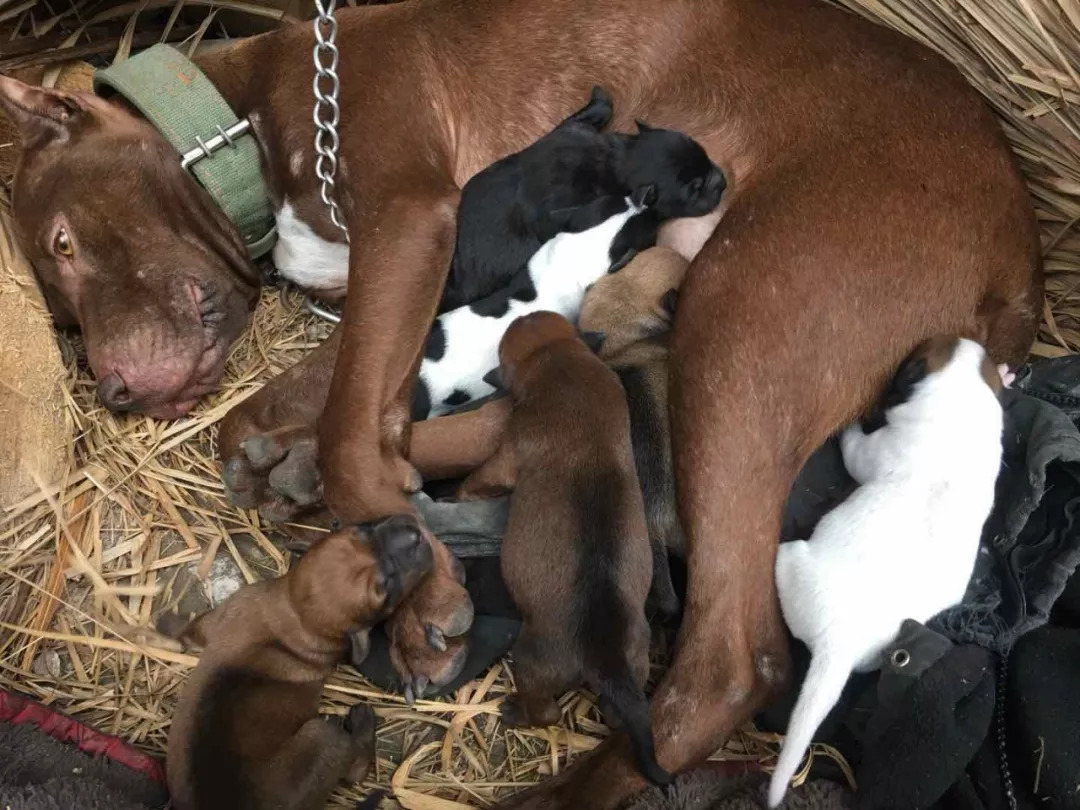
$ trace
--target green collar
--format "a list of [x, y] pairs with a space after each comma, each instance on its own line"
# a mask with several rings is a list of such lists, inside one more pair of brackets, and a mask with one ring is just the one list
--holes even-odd
[[259, 148], [248, 119], [239, 119], [212, 83], [198, 67], [172, 47], [158, 44], [128, 59], [95, 73], [94, 88], [98, 93], [109, 90], [118, 92], [148, 119], [180, 154], [182, 166], [190, 171], [239, 230], [253, 259], [261, 257], [272, 248], [277, 236], [272, 207], [261, 170]]

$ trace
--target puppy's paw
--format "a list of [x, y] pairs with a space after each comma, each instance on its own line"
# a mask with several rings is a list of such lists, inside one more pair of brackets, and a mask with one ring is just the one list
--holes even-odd
[[408, 644], [392, 638], [391, 660], [401, 679], [405, 698], [410, 705], [454, 680], [464, 667], [468, 651], [467, 641], [463, 638], [445, 638], [445, 651], [432, 650], [425, 638], [420, 644]]

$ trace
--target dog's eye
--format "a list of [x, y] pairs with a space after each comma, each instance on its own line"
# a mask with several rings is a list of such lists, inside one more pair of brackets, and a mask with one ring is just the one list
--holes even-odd
[[700, 194], [701, 191], [704, 185], [704, 178], [699, 177], [696, 178], [690, 183], [689, 188], [690, 192], [695, 195]]
[[58, 231], [54, 239], [54, 252], [59, 255], [69, 257], [73, 255], [73, 249], [70, 238], [65, 229], [61, 227]]

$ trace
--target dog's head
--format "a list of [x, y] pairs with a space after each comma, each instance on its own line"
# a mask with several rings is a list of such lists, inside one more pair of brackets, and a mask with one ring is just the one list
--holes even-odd
[[[635, 196], [643, 195], [651, 201], [651, 206], [661, 219], [704, 216], [719, 206], [726, 185], [726, 179], [721, 169], [711, 161], [703, 147], [690, 137], [678, 131], [651, 127], [638, 121], [638, 134], [631, 137], [622, 169], [624, 182]], [[653, 191], [646, 195], [645, 190]]]
[[290, 597], [306, 625], [331, 635], [346, 628], [369, 628], [390, 614], [413, 590], [433, 568], [433, 552], [417, 521], [411, 516], [396, 515], [371, 523], [349, 526], [318, 541], [298, 560], [288, 574]]
[[584, 334], [596, 333], [604, 336], [598, 354], [606, 360], [616, 356], [633, 344], [665, 333], [671, 329], [678, 290], [689, 263], [681, 256], [668, 248], [656, 247], [640, 253], [626, 267], [595, 282], [586, 292], [578, 322], [579, 327]]
[[538, 311], [520, 317], [513, 321], [501, 339], [499, 350], [500, 365], [494, 383], [515, 396], [521, 396], [524, 382], [529, 370], [542, 356], [542, 351], [557, 343], [568, 342], [575, 344], [585, 351], [589, 351], [573, 325], [564, 316], [548, 311]]
[[220, 381], [228, 348], [242, 330], [257, 299], [258, 277], [238, 231], [195, 179], [181, 168], [178, 154], [154, 128], [123, 106], [87, 93], [45, 89], [0, 76], [0, 105], [19, 129], [23, 147], [13, 186], [13, 223], [18, 242], [33, 265], [58, 325], [81, 327], [103, 404], [115, 411], [135, 411], [166, 419], [182, 415]]

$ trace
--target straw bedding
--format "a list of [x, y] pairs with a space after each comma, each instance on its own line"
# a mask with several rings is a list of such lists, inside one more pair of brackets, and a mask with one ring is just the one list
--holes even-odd
[[[253, 512], [238, 511], [225, 502], [213, 452], [217, 424], [227, 411], [312, 348], [328, 329], [301, 312], [298, 301], [267, 291], [248, 331], [231, 353], [225, 385], [189, 418], [169, 425], [138, 418], [117, 419], [100, 408], [75, 335], [59, 338], [67, 367], [67, 409], [74, 428], [69, 468], [58, 482], [40, 481], [40, 490], [0, 515], [0, 684], [56, 705], [106, 732], [117, 733], [150, 752], [163, 752], [172, 705], [193, 659], [147, 629], [160, 611], [178, 604], [190, 610], [217, 603], [239, 584], [281, 574], [288, 564], [277, 533]], [[1047, 300], [1035, 356], [1055, 356], [1080, 349], [1080, 68], [1080, 9], [1075, 0], [840, 0], [842, 5], [911, 35], [950, 57], [996, 109], [1027, 176], [1042, 228], [1047, 274]], [[568, 696], [561, 730], [506, 731], [498, 721], [498, 702], [513, 684], [505, 663], [447, 700], [407, 707], [398, 696], [379, 692], [343, 667], [324, 693], [326, 710], [341, 713], [356, 699], [371, 701], [381, 719], [378, 760], [370, 785], [392, 786], [402, 807], [434, 810], [485, 806], [504, 790], [531, 782], [565, 765], [567, 758], [592, 747], [606, 734], [589, 696]], [[10, 39], [0, 50], [0, 71], [45, 64], [48, 83], [63, 59], [97, 54], [114, 59], [161, 38], [195, 44], [206, 36], [252, 32], [306, 3], [223, 3], [215, 7], [148, 0], [118, 6], [79, 0], [61, 8], [43, 0], [0, 4], [0, 28]], [[717, 756], [766, 760], [775, 752], [775, 740], [748, 729]], [[0, 180], [8, 182], [18, 146], [0, 128]], [[350, 807], [366, 788], [339, 791], [331, 806]]]

